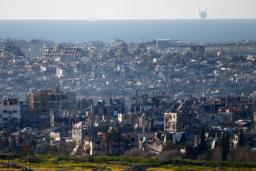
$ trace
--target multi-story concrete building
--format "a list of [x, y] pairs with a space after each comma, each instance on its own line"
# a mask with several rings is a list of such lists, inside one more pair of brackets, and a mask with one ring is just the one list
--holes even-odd
[[77, 57], [81, 55], [81, 50], [79, 48], [75, 47], [62, 44], [57, 44], [57, 45], [49, 47], [44, 47], [43, 52], [43, 56], [46, 57]]
[[178, 131], [178, 113], [168, 112], [170, 113], [165, 113], [164, 116], [164, 131], [166, 132], [173, 133]]
[[81, 143], [83, 139], [83, 122], [79, 122], [75, 124], [72, 126], [72, 137], [73, 141], [77, 144]]
[[50, 111], [55, 113], [55, 115], [60, 116], [73, 116], [76, 112], [76, 97], [75, 93], [63, 93], [59, 91], [45, 90], [41, 91], [30, 91], [28, 94], [28, 100], [30, 111], [31, 113], [38, 114], [44, 114], [44, 113], [48, 115]]
[[17, 130], [20, 126], [20, 121], [21, 117], [20, 106], [19, 100], [16, 98], [10, 98], [4, 97], [1, 102], [0, 105], [0, 127], [4, 127], [8, 129], [9, 130]]

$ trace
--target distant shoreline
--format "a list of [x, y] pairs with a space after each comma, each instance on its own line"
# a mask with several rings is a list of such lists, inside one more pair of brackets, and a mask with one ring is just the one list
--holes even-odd
[[199, 19], [180, 20], [176, 19], [168, 20], [170, 19], [154, 20], [103, 20], [93, 19], [91, 20], [0, 20], [0, 39], [10, 38], [14, 39], [25, 40], [39, 39], [46, 40], [52, 40], [58, 42], [69, 42], [78, 43], [98, 40], [107, 42], [111, 42], [117, 38], [122, 39], [128, 42], [136, 42], [136, 43], [158, 39], [166, 39], [179, 40], [187, 42], [228, 42], [246, 40], [256, 40], [256, 19], [207, 19], [203, 20]]

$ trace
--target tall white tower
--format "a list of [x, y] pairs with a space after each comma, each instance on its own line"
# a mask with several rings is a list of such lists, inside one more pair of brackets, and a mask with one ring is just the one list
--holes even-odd
[[208, 15], [207, 9], [203, 10], [200, 10], [199, 8], [199, 15], [202, 20], [206, 19], [206, 18]]

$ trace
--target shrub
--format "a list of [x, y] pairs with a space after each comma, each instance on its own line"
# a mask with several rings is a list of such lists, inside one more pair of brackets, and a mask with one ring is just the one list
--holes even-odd
[[91, 170], [96, 171], [111, 171], [111, 169], [110, 169], [105, 166], [101, 167], [95, 167]]
[[176, 161], [176, 159], [180, 159], [184, 157], [183, 156], [180, 152], [179, 150], [171, 150], [167, 151], [164, 151], [159, 154], [156, 158], [161, 162], [168, 162], [175, 159]]
[[59, 156], [55, 159], [58, 161], [69, 161], [69, 159], [70, 161], [69, 156], [61, 155], [63, 156]]
[[229, 155], [229, 160], [234, 161], [242, 162], [246, 162], [247, 163], [253, 161], [251, 160], [256, 158], [256, 152], [251, 151], [249, 148], [237, 148], [239, 149], [234, 149], [230, 150]]
[[34, 156], [27, 156], [26, 159], [28, 162], [33, 163], [40, 163], [41, 161], [42, 160], [38, 157], [33, 155]]
[[14, 159], [20, 157], [19, 155], [15, 154], [11, 153], [13, 154], [0, 154], [0, 159], [8, 160], [9, 159], [13, 160]]
[[148, 157], [153, 156], [148, 152], [141, 150], [143, 149], [136, 148], [132, 148], [134, 149], [131, 149], [125, 152], [124, 155], [124, 156], [129, 157]]

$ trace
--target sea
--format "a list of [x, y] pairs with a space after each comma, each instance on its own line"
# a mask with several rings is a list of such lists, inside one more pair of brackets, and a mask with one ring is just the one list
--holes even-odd
[[256, 19], [248, 19], [244, 20], [234, 19], [214, 20], [210, 19], [202, 20], [196, 20], [0, 20], [0, 39], [17, 39], [28, 40], [37, 39], [50, 40], [58, 42], [75, 43], [79, 43], [98, 40], [108, 42], [112, 42], [116, 39], [121, 39], [130, 42], [136, 42], [134, 43], [149, 41], [157, 39], [166, 39], [179, 40], [185, 42], [200, 42], [204, 43], [217, 42], [230, 42], [248, 40], [256, 40]]

